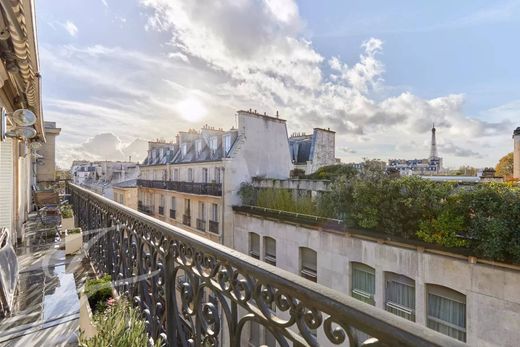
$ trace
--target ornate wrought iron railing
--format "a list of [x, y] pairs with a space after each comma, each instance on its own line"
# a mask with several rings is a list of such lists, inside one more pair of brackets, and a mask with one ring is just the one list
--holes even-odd
[[379, 340], [371, 346], [465, 346], [461, 342], [376, 308], [226, 247], [128, 208], [78, 186], [69, 184], [68, 189], [79, 224], [84, 230], [98, 230], [84, 233], [88, 254], [97, 271], [111, 274], [119, 292], [133, 298], [144, 314], [151, 338], [161, 337], [170, 346], [241, 346], [247, 343], [248, 333], [247, 324], [258, 323], [272, 334], [280, 346], [360, 345], [356, 332], [361, 331]]
[[137, 179], [137, 185], [142, 187], [149, 188], [162, 189], [188, 193], [205, 195], [222, 196], [222, 184], [218, 183], [203, 183], [176, 181], [155, 180], [151, 180]]

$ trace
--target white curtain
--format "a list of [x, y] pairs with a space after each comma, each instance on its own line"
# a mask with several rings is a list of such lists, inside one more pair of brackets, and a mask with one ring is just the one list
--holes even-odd
[[452, 337], [456, 338], [462, 341], [465, 341], [466, 335], [465, 331], [466, 323], [466, 305], [463, 303], [430, 293], [428, 295], [428, 327]]

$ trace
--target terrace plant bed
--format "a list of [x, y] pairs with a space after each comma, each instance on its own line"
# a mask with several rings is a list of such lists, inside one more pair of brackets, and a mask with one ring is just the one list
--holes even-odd
[[71, 205], [65, 205], [60, 208], [60, 211], [62, 219], [62, 230], [65, 230], [75, 228], [74, 215]]
[[86, 339], [94, 337], [98, 331], [95, 322], [95, 316], [103, 313], [108, 308], [116, 294], [111, 283], [111, 275], [105, 275], [97, 279], [88, 279], [85, 284], [84, 290], [81, 291], [80, 296], [80, 329], [82, 336]]

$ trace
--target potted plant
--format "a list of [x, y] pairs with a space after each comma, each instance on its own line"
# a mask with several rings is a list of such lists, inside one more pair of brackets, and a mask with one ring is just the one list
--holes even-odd
[[74, 218], [74, 216], [72, 208], [70, 205], [65, 205], [60, 208], [60, 209], [62, 220], [62, 230], [64, 230], [71, 229], [75, 227]]
[[80, 294], [80, 330], [85, 338], [90, 338], [96, 335], [97, 329], [94, 323], [94, 316], [103, 313], [109, 305], [109, 301], [115, 297], [115, 294], [111, 284], [111, 275], [105, 275], [99, 278], [91, 279], [87, 280], [83, 289]]
[[70, 228], [72, 229], [67, 229], [65, 232], [65, 254], [73, 254], [75, 253], [82, 248], [83, 243], [82, 236], [82, 232], [81, 228]]

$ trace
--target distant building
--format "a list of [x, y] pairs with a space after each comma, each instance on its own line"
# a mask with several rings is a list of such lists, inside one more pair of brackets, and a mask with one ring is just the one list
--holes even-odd
[[56, 122], [49, 122], [45, 121], [44, 125], [46, 140], [37, 151], [38, 158], [36, 160], [36, 178], [38, 183], [43, 182], [51, 182], [55, 181], [56, 177], [55, 145], [55, 139], [60, 133], [61, 129], [56, 127]]
[[436, 129], [433, 125], [431, 132], [431, 145], [430, 154], [429, 158], [421, 159], [413, 159], [409, 160], [405, 159], [390, 159], [388, 162], [388, 168], [396, 170], [402, 175], [413, 175], [420, 174], [418, 175], [438, 174], [442, 169], [442, 158], [438, 154], [436, 142]]
[[294, 133], [289, 139], [289, 144], [292, 162], [295, 169], [303, 170], [307, 174], [313, 173], [321, 167], [337, 163], [335, 156], [335, 132], [328, 129], [315, 128], [312, 134], [306, 135], [308, 134]]
[[514, 143], [513, 162], [514, 160], [513, 178], [520, 179], [520, 127], [517, 127], [514, 132], [513, 135]]
[[112, 185], [113, 196], [113, 200], [130, 208], [137, 210], [138, 208], [138, 201], [137, 194], [138, 196], [137, 185], [137, 179], [133, 179], [131, 180], [124, 181]]

